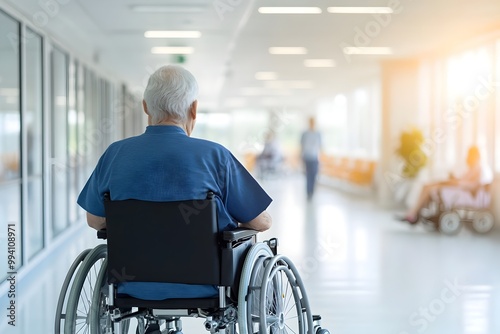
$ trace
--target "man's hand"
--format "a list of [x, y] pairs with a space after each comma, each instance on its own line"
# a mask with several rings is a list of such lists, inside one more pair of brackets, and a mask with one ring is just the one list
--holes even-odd
[[245, 223], [239, 224], [243, 227], [244, 227], [256, 230], [260, 232], [262, 232], [268, 230], [272, 225], [272, 219], [268, 212], [264, 211], [255, 218], [247, 223]]
[[97, 230], [99, 230], [105, 228], [106, 228], [106, 221], [105, 217], [102, 217], [94, 215], [88, 212], [86, 213], [87, 221], [88, 225], [93, 228]]

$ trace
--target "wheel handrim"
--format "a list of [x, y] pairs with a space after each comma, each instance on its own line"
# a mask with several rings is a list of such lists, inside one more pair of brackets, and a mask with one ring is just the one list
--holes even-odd
[[82, 288], [76, 312], [77, 312], [76, 320], [75, 333], [90, 333], [90, 314], [92, 307], [92, 298], [94, 290], [96, 286], [97, 277], [100, 269], [104, 261], [104, 257], [95, 262], [89, 271], [86, 279]]
[[274, 267], [269, 276], [269, 283], [264, 292], [261, 292], [261, 301], [266, 299], [266, 305], [261, 311], [261, 328], [266, 330], [269, 333], [305, 333], [305, 328], [303, 318], [300, 292], [296, 284], [291, 282], [295, 282], [294, 276], [290, 270], [286, 265], [281, 264]]

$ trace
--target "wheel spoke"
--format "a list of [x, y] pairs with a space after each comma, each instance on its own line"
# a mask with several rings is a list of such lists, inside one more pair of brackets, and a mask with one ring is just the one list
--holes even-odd
[[279, 318], [275, 316], [269, 316], [266, 318], [266, 322], [271, 326], [274, 325], [274, 324], [279, 322]]
[[[288, 307], [290, 303], [290, 302], [293, 298], [293, 293], [291, 290], [290, 293], [291, 291], [290, 295], [284, 295], [289, 297], [288, 298], [285, 304], [284, 310], [285, 308], [285, 310], [289, 308]], [[288, 286], [290, 286], [290, 290], [292, 289], [290, 284], [287, 279], [288, 284], [287, 282], [287, 292], [288, 290]]]
[[[285, 325], [291, 332], [296, 334], [296, 333], [291, 327], [286, 324]], [[284, 330], [287, 332], [289, 331]]]
[[290, 307], [283, 313], [286, 315], [295, 308], [297, 308], [295, 307], [299, 304], [296, 302], [290, 305]]
[[300, 316], [296, 315], [291, 317], [286, 317], [285, 320], [298, 319], [299, 317]]
[[[88, 283], [90, 290], [90, 296], [94, 295], [93, 294], [92, 279], [92, 267], [89, 271], [87, 276], [86, 279], [88, 282]], [[95, 270], [95, 265], [93, 267]]]
[[[76, 334], [81, 333], [88, 333], [88, 327], [84, 325], [85, 326], [80, 327], [80, 329], [76, 331]], [[81, 331], [84, 330], [83, 332]]]
[[[79, 311], [85, 314], [88, 314], [88, 311], [86, 301], [89, 302], [89, 301], [86, 290], [84, 289], [82, 289], [82, 293], [83, 292], [80, 296], [79, 301], [77, 308], [77, 312]], [[81, 311], [79, 307], [78, 307], [80, 304], [80, 300], [81, 302], [82, 307], [83, 305], [84, 311]]]

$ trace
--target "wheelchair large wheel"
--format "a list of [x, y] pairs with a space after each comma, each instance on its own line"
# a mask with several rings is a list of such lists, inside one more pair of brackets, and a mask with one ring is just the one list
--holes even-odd
[[92, 249], [86, 249], [78, 255], [70, 267], [63, 283], [58, 300], [56, 308], [55, 319], [55, 325], [54, 330], [55, 334], [59, 334], [62, 333], [61, 328], [64, 329], [64, 324], [66, 319], [67, 307], [67, 303], [68, 299], [66, 297], [69, 288], [74, 280], [74, 274], [80, 265], [91, 250]]
[[92, 249], [81, 264], [74, 279], [68, 299], [66, 319], [64, 326], [64, 334], [88, 333], [90, 325], [90, 314], [92, 306], [92, 302], [93, 292], [96, 287], [96, 283], [99, 273], [107, 254], [107, 245], [101, 244]]
[[[259, 276], [258, 272], [263, 272], [263, 261], [267, 258], [273, 257], [273, 253], [266, 243], [259, 242], [252, 246], [246, 255], [241, 274], [238, 297], [238, 320], [239, 334], [254, 334], [253, 327], [253, 315], [257, 316], [253, 307], [255, 298], [252, 294], [252, 290], [256, 288], [255, 281], [258, 279], [254, 278]], [[258, 285], [260, 289], [262, 279], [261, 279]], [[250, 301], [250, 304], [246, 301]]]
[[249, 333], [257, 333], [260, 328], [260, 309], [262, 304], [260, 301], [260, 291], [264, 280], [265, 264], [271, 257], [263, 257], [258, 258], [252, 270], [249, 288], [250, 290], [246, 300], [246, 316], [247, 326], [245, 327]]
[[478, 233], [484, 234], [490, 232], [493, 228], [495, 223], [494, 218], [494, 217], [491, 212], [487, 211], [479, 211], [475, 212], [473, 217], [472, 224], [473, 229]]
[[[105, 259], [98, 274], [93, 292], [91, 303], [92, 306], [89, 314], [90, 330], [90, 334], [99, 334], [110, 333], [114, 325], [111, 320], [111, 315], [108, 307], [109, 293], [107, 281], [107, 259]], [[124, 334], [128, 333], [130, 323], [130, 319], [120, 322], [120, 333]]]
[[461, 218], [460, 217], [458, 213], [454, 212], [445, 212], [440, 216], [439, 221], [439, 227], [440, 231], [448, 235], [457, 234], [462, 226]]
[[260, 317], [259, 315], [260, 328], [259, 333], [284, 333], [313, 334], [314, 330], [313, 319], [308, 300], [302, 281], [295, 267], [288, 258], [280, 255], [274, 257], [266, 263], [265, 271], [263, 275], [264, 278], [260, 292]]

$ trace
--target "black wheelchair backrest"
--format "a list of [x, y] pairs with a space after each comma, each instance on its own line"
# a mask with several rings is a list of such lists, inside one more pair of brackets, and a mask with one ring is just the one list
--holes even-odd
[[213, 199], [180, 201], [176, 202], [155, 202], [132, 200], [111, 201], [108, 196], [105, 200], [108, 252], [108, 283], [131, 282], [163, 282], [193, 284], [204, 284], [221, 285], [221, 271], [219, 237], [216, 203]]

